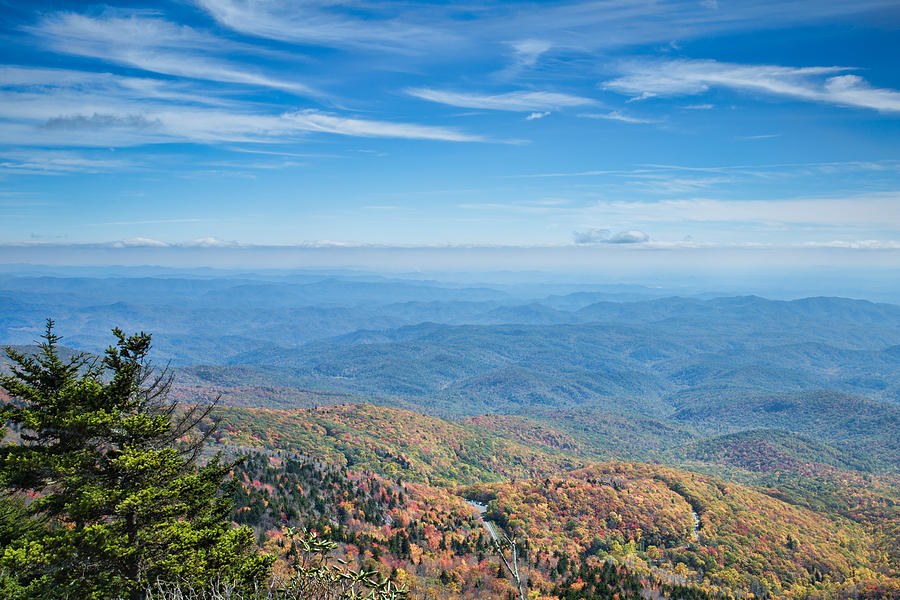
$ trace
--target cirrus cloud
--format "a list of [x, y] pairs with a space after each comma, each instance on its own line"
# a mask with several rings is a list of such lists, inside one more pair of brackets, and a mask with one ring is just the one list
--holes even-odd
[[571, 107], [587, 106], [597, 104], [595, 100], [585, 97], [561, 93], [541, 91], [517, 91], [491, 95], [448, 91], [425, 88], [410, 88], [405, 91], [410, 95], [428, 101], [464, 108], [485, 109], [518, 112], [539, 112]]
[[717, 87], [851, 107], [872, 109], [884, 112], [900, 112], [900, 91], [873, 87], [860, 76], [846, 73], [853, 68], [837, 66], [789, 67], [774, 65], [750, 65], [720, 62], [713, 60], [681, 60], [643, 61], [625, 61], [620, 65], [623, 75], [602, 84], [605, 89], [632, 96], [632, 100], [642, 100], [659, 96], [697, 95]]
[[211, 34], [142, 14], [132, 14], [128, 17], [112, 16], [91, 17], [75, 13], [55, 13], [45, 17], [36, 24], [23, 29], [36, 36], [44, 45], [57, 52], [94, 58], [155, 73], [187, 78], [272, 88], [303, 95], [321, 97], [321, 93], [300, 82], [269, 76], [246, 67], [233, 64], [219, 57], [223, 48], [234, 45]]
[[[294, 140], [311, 134], [328, 134], [357, 137], [410, 139], [461, 142], [486, 142], [485, 137], [442, 126], [363, 118], [315, 109], [279, 111], [267, 107], [247, 106], [239, 100], [211, 97], [204, 103], [203, 87], [151, 78], [124, 77], [107, 73], [89, 73], [58, 69], [0, 68], [0, 134], [7, 143], [19, 146], [100, 147], [120, 147], [173, 142], [187, 142], [209, 144], [224, 142], [273, 142]], [[72, 136], [72, 130], [91, 132], [86, 136]]]

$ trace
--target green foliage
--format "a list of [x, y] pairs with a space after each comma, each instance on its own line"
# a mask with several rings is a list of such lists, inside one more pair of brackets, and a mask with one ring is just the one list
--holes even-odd
[[5, 494], [0, 496], [0, 548], [4, 548], [23, 535], [32, 535], [40, 531], [45, 524], [39, 519], [32, 519], [23, 497]]
[[2, 406], [2, 419], [21, 429], [23, 443], [0, 448], [0, 475], [8, 493], [29, 494], [33, 499], [28, 509], [29, 525], [4, 542], [0, 559], [11, 598], [140, 598], [149, 583], [158, 580], [197, 583], [224, 576], [246, 583], [265, 576], [272, 558], [258, 554], [250, 529], [233, 529], [227, 518], [231, 503], [220, 491], [231, 467], [216, 459], [199, 469], [194, 463], [205, 438], [197, 436], [196, 426], [209, 410], [195, 407], [176, 419], [176, 405], [165, 400], [169, 382], [164, 373], [154, 377], [146, 362], [151, 337], [143, 333], [127, 336], [115, 328], [116, 342], [101, 361], [90, 362], [80, 355], [63, 362], [57, 352], [58, 339], [49, 320], [38, 355], [29, 356], [9, 350], [13, 375], [3, 375], [0, 383], [14, 401]]
[[339, 564], [334, 564], [329, 557], [329, 553], [337, 547], [336, 543], [320, 539], [314, 534], [300, 535], [295, 529], [288, 529], [286, 533], [291, 546], [289, 558], [293, 558], [296, 575], [284, 587], [298, 598], [306, 600], [403, 600], [409, 596], [406, 589], [385, 578], [377, 570], [358, 570], [348, 569]]
[[354, 569], [345, 566], [345, 562], [333, 560], [331, 553], [338, 544], [321, 539], [315, 533], [286, 529], [284, 541], [290, 545], [289, 556], [294, 571], [287, 579], [274, 578], [264, 585], [247, 590], [227, 579], [219, 579], [201, 588], [193, 588], [181, 583], [172, 584], [158, 583], [146, 590], [146, 600], [408, 600], [409, 594], [406, 587], [382, 576], [378, 571]]

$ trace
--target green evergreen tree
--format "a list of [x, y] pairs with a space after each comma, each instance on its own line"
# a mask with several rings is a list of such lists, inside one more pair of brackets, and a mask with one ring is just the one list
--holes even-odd
[[8, 349], [13, 366], [11, 375], [0, 376], [0, 385], [9, 392], [12, 401], [2, 406], [1, 419], [18, 427], [23, 442], [0, 447], [0, 480], [7, 495], [28, 493], [35, 498], [28, 508], [28, 521], [41, 527], [23, 528], [0, 549], [1, 588], [10, 598], [141, 598], [146, 588], [160, 580], [198, 586], [216, 578], [248, 583], [266, 578], [273, 558], [258, 554], [251, 529], [231, 527], [229, 494], [221, 493], [231, 467], [217, 458], [200, 467], [195, 462], [206, 438], [197, 428], [212, 407], [180, 408], [167, 398], [171, 380], [164, 372], [155, 376], [147, 363], [151, 337], [143, 333], [127, 336], [117, 329], [113, 330], [116, 341], [101, 360], [89, 361], [84, 355], [62, 361], [50, 319], [38, 354], [31, 357]]

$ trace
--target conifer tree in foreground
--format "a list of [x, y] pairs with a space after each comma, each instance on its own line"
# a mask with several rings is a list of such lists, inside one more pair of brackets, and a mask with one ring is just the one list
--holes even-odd
[[0, 446], [0, 484], [3, 490], [2, 507], [17, 507], [23, 494], [34, 498], [27, 510], [0, 510], [21, 520], [20, 526], [5, 524], [0, 555], [0, 596], [11, 598], [141, 598], [148, 586], [165, 581], [200, 587], [212, 580], [224, 579], [247, 584], [267, 578], [272, 557], [259, 554], [250, 528], [233, 528], [228, 518], [230, 504], [222, 489], [231, 466], [213, 460], [201, 468], [195, 463], [204, 440], [197, 427], [211, 408], [195, 407], [182, 412], [167, 397], [170, 381], [164, 372], [156, 377], [146, 363], [151, 337], [143, 333], [127, 336], [115, 328], [115, 345], [108, 348], [102, 360], [91, 362], [83, 355], [64, 361], [59, 354], [52, 321], [48, 320], [39, 353], [32, 357], [8, 349], [13, 374], [0, 376], [0, 385], [9, 392], [11, 402], [0, 406], [0, 423], [7, 422], [20, 432], [23, 443]]

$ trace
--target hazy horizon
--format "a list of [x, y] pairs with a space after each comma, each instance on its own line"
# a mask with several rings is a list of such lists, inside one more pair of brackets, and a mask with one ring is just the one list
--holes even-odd
[[817, 256], [819, 262], [798, 264], [786, 263], [778, 252], [758, 250], [731, 261], [723, 260], [722, 252], [705, 249], [682, 249], [680, 253], [665, 252], [663, 259], [648, 250], [636, 254], [633, 249], [600, 249], [569, 246], [520, 248], [510, 247], [433, 247], [425, 248], [351, 247], [337, 248], [257, 247], [211, 248], [207, 247], [135, 248], [41, 246], [41, 253], [31, 246], [3, 254], [10, 261], [0, 263], [0, 277], [56, 276], [65, 277], [172, 277], [289, 279], [293, 276], [413, 280], [432, 280], [438, 283], [493, 286], [542, 285], [573, 290], [623, 286], [643, 287], [655, 295], [757, 295], [773, 299], [796, 299], [815, 296], [834, 296], [900, 304], [900, 271], [891, 252], [869, 250], [867, 254], [882, 254], [879, 261], [855, 262], [860, 250], [847, 254], [832, 248]]

